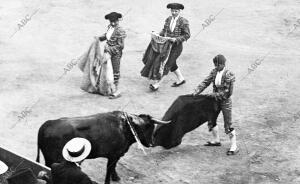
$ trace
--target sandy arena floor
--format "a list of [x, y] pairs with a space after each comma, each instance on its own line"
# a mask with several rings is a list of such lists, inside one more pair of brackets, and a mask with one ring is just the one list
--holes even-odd
[[[134, 144], [126, 155], [122, 158], [117, 167], [121, 179], [120, 183], [129, 184], [134, 183], [151, 184], [155, 183], [186, 184], [241, 184], [274, 183], [293, 184], [300, 183], [300, 119], [300, 96], [299, 53], [300, 37], [300, 0], [268, 0], [264, 1], [218, 0], [205, 1], [201, 0], [178, 1], [186, 5], [182, 15], [189, 20], [192, 37], [184, 45], [184, 50], [178, 61], [180, 67], [187, 81], [185, 85], [176, 89], [169, 87], [175, 79], [174, 74], [169, 74], [158, 92], [151, 93], [148, 88], [148, 81], [139, 75], [143, 66], [141, 58], [150, 40], [149, 34], [152, 30], [160, 31], [166, 17], [171, 13], [166, 8], [167, 1], [151, 0], [111, 1], [81, 0], [71, 1], [47, 0], [49, 1], [0, 0], [0, 116], [2, 121], [0, 125], [0, 144], [35, 160], [36, 154], [37, 131], [41, 124], [48, 120], [62, 117], [87, 115], [120, 109], [132, 113], [148, 113], [160, 119], [171, 103], [180, 95], [191, 93], [213, 67], [212, 58], [221, 52], [228, 58], [228, 66], [235, 74], [237, 79], [234, 90], [233, 117], [238, 136], [240, 151], [238, 155], [231, 157], [224, 155], [229, 145], [229, 140], [223, 131], [223, 120], [220, 115], [219, 121], [223, 146], [218, 148], [210, 148], [202, 146], [210, 137], [205, 124], [185, 136], [182, 145], [168, 151], [159, 147], [147, 150], [146, 157]], [[87, 93], [79, 89], [82, 74], [76, 65], [59, 80], [67, 64], [85, 52], [94, 37], [103, 33], [108, 23], [103, 16], [112, 11], [118, 11], [126, 14], [121, 24], [127, 31], [126, 43], [121, 66], [121, 88], [123, 92], [122, 98], [110, 100], [105, 97]], [[83, 170], [100, 183], [104, 182], [106, 159], [89, 160], [84, 163]], [[219, 13], [211, 24], [203, 29], [204, 20]], [[259, 58], [262, 62], [248, 75], [248, 68]], [[18, 116], [23, 110], [28, 112], [18, 124]], [[18, 29], [18, 24], [27, 17], [28, 21]], [[211, 87], [204, 92], [211, 92]]]

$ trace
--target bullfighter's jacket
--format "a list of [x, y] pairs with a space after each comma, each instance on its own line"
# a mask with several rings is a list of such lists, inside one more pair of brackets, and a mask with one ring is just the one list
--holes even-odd
[[182, 43], [183, 41], [187, 41], [190, 37], [190, 33], [189, 24], [188, 20], [180, 16], [177, 20], [176, 25], [173, 32], [171, 31], [170, 27], [170, 23], [172, 19], [172, 16], [169, 16], [165, 21], [164, 27], [163, 28], [161, 32], [160, 31], [160, 36], [162, 36], [176, 38], [176, 43]]
[[235, 81], [235, 77], [233, 73], [225, 68], [223, 69], [225, 70], [224, 72], [221, 79], [221, 85], [217, 86], [216, 87], [215, 80], [217, 74], [217, 70], [215, 69], [213, 69], [210, 73], [197, 88], [196, 91], [197, 94], [199, 94], [212, 83], [213, 83], [213, 91], [215, 94], [217, 100], [225, 100], [229, 98], [232, 95], [233, 91], [233, 84]]
[[[109, 40], [107, 40], [107, 42], [108, 48], [107, 46], [106, 51], [110, 53], [112, 55], [121, 54], [124, 47], [124, 41], [127, 35], [126, 34], [125, 30], [119, 26], [116, 26]], [[106, 40], [106, 33], [100, 37], [100, 41], [102, 41]], [[108, 28], [109, 29], [111, 25], [109, 25]]]

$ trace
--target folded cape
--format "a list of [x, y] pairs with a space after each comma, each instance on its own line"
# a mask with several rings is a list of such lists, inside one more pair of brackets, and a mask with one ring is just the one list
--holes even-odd
[[88, 50], [83, 56], [79, 62], [78, 66], [81, 71], [83, 72], [83, 76], [80, 88], [85, 91], [89, 92], [90, 93], [98, 93], [104, 95], [109, 95], [113, 93], [113, 89], [115, 88], [114, 83], [112, 64], [111, 61], [110, 56], [108, 53], [104, 53], [104, 43], [99, 41], [100, 40], [96, 39], [95, 40], [91, 45]]

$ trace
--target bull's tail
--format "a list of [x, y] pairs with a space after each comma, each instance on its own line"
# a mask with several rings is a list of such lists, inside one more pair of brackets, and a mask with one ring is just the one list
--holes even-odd
[[39, 164], [40, 160], [40, 152], [41, 148], [40, 147], [41, 143], [41, 139], [42, 135], [41, 135], [43, 131], [41, 131], [41, 126], [38, 132], [37, 141], [37, 153], [36, 162], [38, 162]]
[[40, 151], [39, 142], [37, 145], [37, 155], [36, 162], [38, 162], [39, 164], [40, 160]]

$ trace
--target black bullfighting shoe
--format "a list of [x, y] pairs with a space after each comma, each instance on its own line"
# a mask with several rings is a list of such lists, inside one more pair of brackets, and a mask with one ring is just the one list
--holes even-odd
[[215, 142], [207, 141], [207, 143], [203, 145], [206, 146], [221, 146], [221, 142]]
[[179, 83], [175, 82], [170, 86], [173, 87], [178, 87], [184, 84], [185, 83], [187, 82], [184, 80]]
[[149, 86], [150, 90], [155, 91], [156, 91], [160, 88], [158, 87], [155, 88], [154, 85], [150, 84]]
[[226, 154], [229, 156], [234, 155], [236, 155], [239, 151], [239, 149], [237, 147], [234, 151], [228, 150]]
[[115, 99], [121, 97], [121, 93], [116, 93], [111, 95], [107, 98], [111, 99]]

